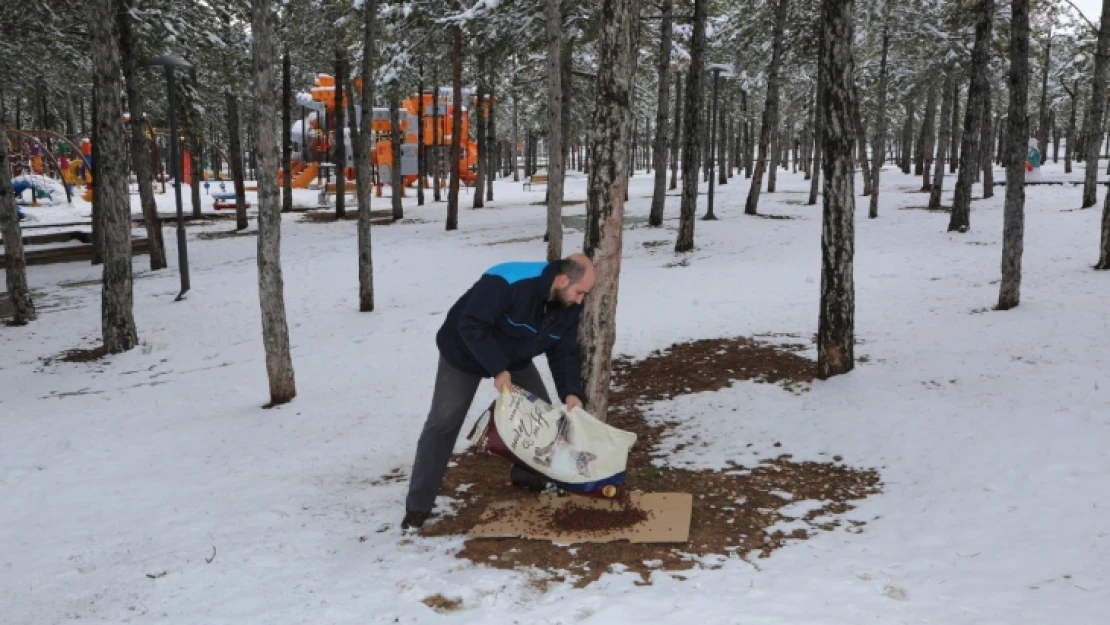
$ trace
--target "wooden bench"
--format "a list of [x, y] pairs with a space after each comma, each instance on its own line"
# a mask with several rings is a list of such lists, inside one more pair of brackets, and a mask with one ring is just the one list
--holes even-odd
[[523, 183], [523, 190], [530, 190], [533, 185], [538, 184], [548, 184], [548, 175], [532, 175], [529, 180]]

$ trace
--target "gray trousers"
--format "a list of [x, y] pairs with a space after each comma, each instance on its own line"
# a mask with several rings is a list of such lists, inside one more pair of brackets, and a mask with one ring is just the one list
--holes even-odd
[[[448, 364], [441, 356], [439, 360], [430, 411], [419, 438], [406, 501], [406, 509], [421, 512], [430, 512], [442, 483], [450, 457], [479, 385], [483, 378], [457, 369]], [[527, 367], [517, 371], [510, 371], [514, 385], [530, 392], [550, 404], [550, 399], [544, 384], [534, 364], [530, 363]]]

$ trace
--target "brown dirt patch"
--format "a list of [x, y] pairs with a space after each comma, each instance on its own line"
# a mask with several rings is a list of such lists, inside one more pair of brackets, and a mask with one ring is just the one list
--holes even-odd
[[944, 206], [938, 209], [931, 209], [926, 206], [908, 206], [906, 207], [900, 207], [899, 210], [917, 210], [924, 211], [932, 213], [951, 213], [951, 206], [946, 207]]
[[770, 214], [758, 213], [760, 214], [750, 215], [750, 216], [764, 219], [779, 220], [794, 220], [798, 218], [796, 217], [787, 215], [777, 214]]
[[74, 349], [66, 351], [59, 357], [56, 360], [63, 362], [76, 363], [83, 363], [96, 362], [108, 354], [104, 346], [97, 346], [97, 347], [86, 349]]
[[447, 598], [441, 594], [437, 593], [424, 598], [422, 602], [434, 610], [441, 613], [451, 612], [461, 609], [463, 603], [462, 599]]
[[[733, 463], [724, 471], [690, 470], [659, 465], [654, 450], [672, 425], [645, 422], [638, 404], [684, 394], [722, 389], [738, 379], [777, 384], [794, 393], [804, 392], [812, 381], [816, 364], [798, 354], [805, 345], [773, 345], [746, 338], [702, 340], [675, 345], [639, 361], [615, 360], [609, 423], [637, 434], [638, 440], [628, 460], [625, 487], [646, 492], [686, 492], [694, 494], [690, 540], [685, 544], [582, 543], [568, 548], [533, 539], [468, 539], [457, 557], [499, 568], [538, 570], [538, 585], [569, 579], [582, 588], [618, 564], [640, 574], [646, 584], [653, 570], [680, 571], [701, 565], [716, 568], [727, 558], [766, 557], [789, 540], [801, 540], [816, 532], [837, 530], [843, 521], [825, 516], [843, 514], [853, 508], [852, 502], [880, 491], [878, 471], [845, 466], [838, 455], [830, 463], [794, 462], [787, 453], [750, 467]], [[448, 470], [441, 494], [460, 500], [454, 515], [441, 518], [434, 516], [423, 532], [428, 536], [463, 535], [476, 524], [491, 502], [526, 499], [535, 495], [510, 487], [508, 463], [491, 455], [469, 451], [454, 457], [456, 465]], [[800, 518], [792, 517], [786, 506], [801, 500], [819, 500]], [[864, 522], [849, 520], [845, 531], [862, 532]], [[787, 529], [773, 527], [782, 520], [796, 522]], [[464, 493], [458, 488], [469, 483]]]
[[[298, 221], [300, 223], [319, 224], [334, 223], [338, 221], [334, 210], [327, 211], [321, 210], [322, 211], [309, 212], [303, 213]], [[394, 223], [391, 210], [371, 210], [371, 223], [375, 225], [386, 225]], [[349, 207], [345, 212], [344, 221], [358, 221], [358, 211], [357, 207]]]

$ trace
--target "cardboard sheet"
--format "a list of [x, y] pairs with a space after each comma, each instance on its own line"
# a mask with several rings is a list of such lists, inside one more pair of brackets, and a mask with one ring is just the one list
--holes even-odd
[[483, 514], [479, 522], [470, 532], [470, 536], [493, 538], [519, 537], [531, 539], [548, 540], [557, 544], [567, 544], [627, 540], [633, 543], [684, 543], [688, 541], [693, 496], [687, 493], [649, 493], [631, 492], [631, 503], [649, 513], [648, 519], [628, 528], [596, 531], [564, 531], [553, 527], [550, 520], [554, 511], [566, 505], [615, 509], [621, 505], [617, 502], [571, 495], [566, 496], [542, 495], [534, 499], [494, 503]]

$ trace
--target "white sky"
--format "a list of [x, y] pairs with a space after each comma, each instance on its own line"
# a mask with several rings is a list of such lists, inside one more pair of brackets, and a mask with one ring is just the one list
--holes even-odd
[[1100, 18], [1102, 1], [1100, 0], [1072, 0], [1073, 3], [1083, 12], [1086, 17], [1097, 24]]

